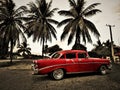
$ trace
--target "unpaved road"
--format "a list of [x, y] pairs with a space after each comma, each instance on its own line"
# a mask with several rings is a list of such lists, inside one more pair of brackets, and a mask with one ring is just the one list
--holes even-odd
[[36, 76], [31, 74], [30, 65], [30, 63], [22, 62], [18, 64], [13, 66], [5, 67], [0, 68], [0, 90], [120, 90], [120, 65], [116, 64], [115, 66], [114, 64], [113, 70], [108, 74], [103, 76], [95, 73], [83, 74], [68, 75], [62, 80], [57, 81], [53, 80], [51, 80], [48, 76], [44, 75], [36, 75]]

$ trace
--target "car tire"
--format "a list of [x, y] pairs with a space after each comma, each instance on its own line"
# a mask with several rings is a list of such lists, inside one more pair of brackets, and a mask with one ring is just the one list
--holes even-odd
[[107, 67], [104, 65], [102, 65], [99, 70], [101, 72], [99, 73], [103, 75], [107, 74]]
[[63, 69], [57, 69], [55, 70], [51, 73], [51, 77], [56, 80], [60, 80], [63, 79], [65, 73], [64, 73]]

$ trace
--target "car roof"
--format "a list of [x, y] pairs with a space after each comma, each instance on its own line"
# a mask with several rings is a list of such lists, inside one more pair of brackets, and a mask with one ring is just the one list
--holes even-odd
[[62, 54], [69, 53], [73, 53], [78, 52], [82, 52], [86, 53], [86, 51], [82, 50], [62, 50], [57, 52]]

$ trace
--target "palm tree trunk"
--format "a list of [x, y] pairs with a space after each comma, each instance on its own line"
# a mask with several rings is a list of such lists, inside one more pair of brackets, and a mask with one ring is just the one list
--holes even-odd
[[44, 41], [45, 41], [43, 36], [43, 40], [42, 51], [42, 59], [44, 56]]
[[75, 42], [75, 44], [80, 44], [80, 37], [77, 36]]
[[78, 28], [80, 27], [77, 27], [77, 31], [76, 36], [75, 44], [80, 44], [80, 30]]
[[72, 48], [74, 50], [85, 50], [86, 52], [86, 47], [81, 44], [80, 39], [80, 30], [78, 26], [77, 30], [75, 43]]
[[11, 43], [10, 50], [10, 63], [12, 64], [13, 63], [12, 58], [13, 60], [13, 39], [11, 39]]

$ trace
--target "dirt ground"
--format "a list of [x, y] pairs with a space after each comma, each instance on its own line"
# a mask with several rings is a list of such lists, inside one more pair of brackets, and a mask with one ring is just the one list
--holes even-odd
[[17, 61], [17, 63], [16, 63], [11, 66], [0, 67], [0, 90], [120, 90], [120, 64], [114, 64], [113, 67], [112, 71], [110, 72], [106, 75], [100, 75], [96, 73], [78, 74], [66, 75], [66, 77], [62, 80], [56, 81], [51, 79], [46, 75], [32, 75], [31, 72], [31, 66], [32, 60], [23, 60], [21, 61]]

